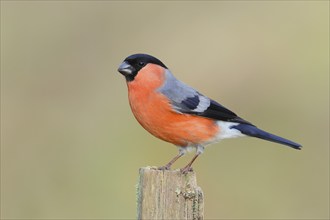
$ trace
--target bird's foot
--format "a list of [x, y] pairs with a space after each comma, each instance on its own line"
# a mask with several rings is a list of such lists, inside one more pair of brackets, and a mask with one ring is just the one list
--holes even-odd
[[193, 172], [193, 168], [191, 166], [187, 166], [185, 167], [180, 169], [180, 172], [183, 174], [187, 174], [189, 172]]
[[156, 169], [161, 170], [170, 170], [171, 167], [167, 165], [159, 167]]

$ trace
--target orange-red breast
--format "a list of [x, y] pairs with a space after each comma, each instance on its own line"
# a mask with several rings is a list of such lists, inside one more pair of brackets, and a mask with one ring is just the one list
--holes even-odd
[[184, 173], [189, 171], [194, 160], [203, 152], [206, 145], [217, 142], [223, 139], [247, 136], [255, 137], [289, 146], [296, 149], [301, 149], [301, 145], [291, 141], [264, 131], [258, 128], [249, 122], [239, 117], [234, 113], [213, 100], [203, 95], [191, 87], [176, 79], [167, 67], [158, 59], [152, 56], [145, 54], [135, 54], [126, 58], [119, 67], [118, 71], [125, 76], [128, 89], [128, 97], [132, 112], [139, 123], [154, 136], [178, 146], [179, 150], [179, 154], [173, 158], [170, 162], [161, 168], [164, 169], [170, 169], [171, 165], [179, 158], [185, 154], [190, 147], [196, 148], [196, 154], [189, 164], [182, 169]]

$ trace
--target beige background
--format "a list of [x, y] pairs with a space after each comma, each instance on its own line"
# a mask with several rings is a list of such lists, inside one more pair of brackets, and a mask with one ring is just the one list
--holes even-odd
[[[125, 82], [122, 76], [115, 70], [126, 56], [138, 52], [150, 53], [161, 59], [177, 77], [228, 107], [260, 127], [303, 144], [304, 150], [298, 151], [280, 145], [251, 138], [227, 140], [208, 148], [195, 164], [199, 184], [205, 192], [205, 217], [217, 219], [257, 219], [329, 219], [329, 3], [325, 1], [251, 1], [169, 2], [69, 1], [1, 1], [1, 218], [79, 218], [133, 219], [136, 213], [135, 187], [139, 167], [150, 165], [161, 166], [177, 153], [176, 148], [151, 136], [139, 126], [130, 112]], [[175, 168], [182, 167], [191, 159], [191, 154], [175, 164]]]

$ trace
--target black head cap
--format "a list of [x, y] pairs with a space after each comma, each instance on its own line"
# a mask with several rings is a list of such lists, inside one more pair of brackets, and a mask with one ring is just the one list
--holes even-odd
[[167, 69], [167, 67], [158, 59], [150, 55], [146, 54], [133, 54], [125, 59], [121, 65], [119, 66], [118, 71], [125, 76], [127, 81], [132, 81], [138, 73], [140, 69], [141, 69], [149, 63], [157, 64], [158, 65], [163, 67]]

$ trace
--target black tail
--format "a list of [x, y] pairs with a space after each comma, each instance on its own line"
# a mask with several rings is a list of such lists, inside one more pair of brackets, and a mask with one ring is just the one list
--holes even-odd
[[252, 125], [248, 124], [239, 124], [231, 127], [234, 128], [238, 130], [244, 134], [250, 136], [255, 137], [266, 140], [289, 146], [293, 148], [298, 149], [300, 150], [302, 146], [299, 144], [281, 137], [271, 134], [260, 129]]

